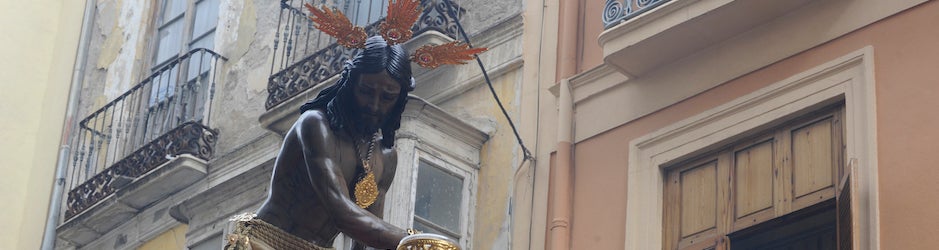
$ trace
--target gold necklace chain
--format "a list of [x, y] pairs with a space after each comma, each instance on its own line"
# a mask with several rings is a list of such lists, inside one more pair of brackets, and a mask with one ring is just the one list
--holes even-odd
[[[363, 171], [362, 175], [358, 176], [354, 189], [354, 196], [356, 204], [363, 209], [368, 207], [376, 201], [379, 193], [376, 180], [370, 164], [375, 142], [378, 138], [378, 133], [376, 132], [370, 141], [366, 155], [364, 160], [362, 160]], [[354, 140], [357, 158], [361, 159], [357, 140]]]
[[[368, 144], [368, 149], [364, 160], [362, 160], [363, 164], [363, 168], [364, 168], [366, 172], [371, 172], [371, 168], [370, 164], [375, 142], [376, 141], [378, 137], [378, 133], [376, 132], [371, 139]], [[356, 148], [357, 154], [360, 154], [358, 145], [356, 145]], [[357, 158], [361, 159], [361, 156]]]

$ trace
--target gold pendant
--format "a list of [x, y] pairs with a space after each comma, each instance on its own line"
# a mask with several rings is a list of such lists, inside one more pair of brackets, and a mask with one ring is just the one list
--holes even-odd
[[368, 207], [374, 203], [378, 196], [378, 189], [374, 174], [369, 170], [366, 175], [357, 182], [354, 189], [355, 203], [363, 209]]

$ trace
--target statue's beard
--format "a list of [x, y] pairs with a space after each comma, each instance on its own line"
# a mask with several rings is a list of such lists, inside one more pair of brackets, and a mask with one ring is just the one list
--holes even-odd
[[371, 117], [367, 115], [356, 115], [354, 121], [356, 125], [354, 126], [357, 133], [361, 135], [371, 135], [375, 133], [380, 129], [380, 125], [384, 123], [384, 119], [379, 118]]

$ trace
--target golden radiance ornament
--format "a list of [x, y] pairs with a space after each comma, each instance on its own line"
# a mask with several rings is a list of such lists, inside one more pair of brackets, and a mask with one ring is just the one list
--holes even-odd
[[411, 60], [423, 67], [432, 69], [445, 64], [449, 65], [464, 64], [469, 60], [473, 60], [475, 55], [483, 52], [487, 50], [487, 48], [470, 48], [469, 45], [458, 41], [454, 41], [439, 45], [424, 45], [417, 49], [412, 56]]
[[[328, 8], [324, 6], [316, 7], [310, 4], [305, 4], [309, 12], [309, 19], [315, 23], [315, 27], [324, 33], [337, 39], [337, 43], [348, 48], [364, 48], [368, 37], [364, 28], [353, 24], [341, 11], [335, 8]], [[423, 12], [420, 0], [389, 0], [385, 19], [378, 27], [381, 35], [388, 45], [403, 44], [412, 38], [413, 34], [411, 28]], [[472, 48], [467, 44], [457, 41], [439, 45], [425, 45], [418, 49], [409, 59], [421, 66], [432, 69], [444, 65], [451, 65], [464, 64], [468, 61], [475, 59], [474, 56], [487, 50], [487, 48]]]
[[413, 34], [411, 28], [422, 13], [419, 0], [398, 0], [394, 2], [389, 1], [386, 18], [379, 26], [381, 36], [384, 38], [389, 45], [400, 44], [410, 40]]
[[330, 9], [324, 6], [318, 8], [308, 3], [304, 5], [310, 12], [309, 19], [315, 23], [315, 27], [325, 33], [337, 39], [337, 43], [346, 47], [353, 48], [364, 48], [365, 41], [367, 37], [365, 30], [363, 27], [353, 25], [352, 23], [342, 12], [335, 8]]
[[367, 171], [366, 175], [357, 182], [354, 189], [355, 197], [355, 202], [359, 207], [363, 208], [367, 208], [375, 202], [378, 196], [378, 189], [374, 174], [367, 167]]

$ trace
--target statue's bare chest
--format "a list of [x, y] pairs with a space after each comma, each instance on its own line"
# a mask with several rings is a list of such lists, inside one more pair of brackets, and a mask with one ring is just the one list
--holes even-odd
[[379, 145], [375, 145], [375, 148], [369, 157], [364, 147], [357, 152], [353, 144], [351, 143], [346, 143], [340, 152], [341, 156], [339, 160], [343, 177], [347, 184], [354, 184], [365, 172], [366, 163], [376, 177], [376, 181], [381, 182], [384, 175], [385, 166], [387, 165], [386, 158]]

